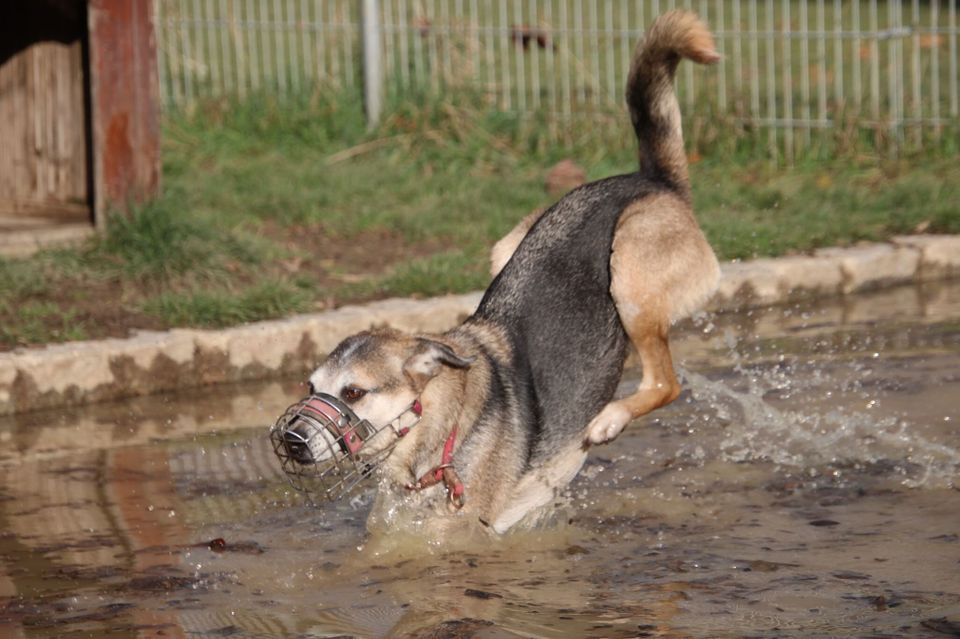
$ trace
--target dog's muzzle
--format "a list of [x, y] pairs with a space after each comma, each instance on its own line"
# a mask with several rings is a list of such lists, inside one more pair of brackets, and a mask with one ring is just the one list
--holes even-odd
[[[420, 418], [423, 410], [418, 399], [411, 406], [387, 424], [376, 427], [366, 420], [360, 418], [345, 404], [334, 396], [318, 392], [290, 406], [269, 431], [274, 450], [292, 486], [314, 503], [319, 495], [320, 500], [334, 501], [347, 494], [362, 481], [371, 475], [390, 453], [395, 445]], [[378, 442], [383, 448], [364, 450], [364, 446], [377, 436], [391, 439], [388, 443]], [[401, 421], [410, 412], [416, 419], [406, 427], [401, 427]]]

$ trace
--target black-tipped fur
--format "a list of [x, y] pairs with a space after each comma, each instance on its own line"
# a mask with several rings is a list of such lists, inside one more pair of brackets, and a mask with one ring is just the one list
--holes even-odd
[[684, 151], [680, 112], [673, 86], [675, 72], [681, 57], [706, 64], [719, 60], [711, 34], [695, 14], [683, 11], [673, 11], [659, 17], [651, 26], [644, 39], [638, 44], [628, 77], [626, 98], [639, 146], [641, 172], [655, 180], [665, 180], [685, 197], [689, 195], [689, 182], [686, 156]]

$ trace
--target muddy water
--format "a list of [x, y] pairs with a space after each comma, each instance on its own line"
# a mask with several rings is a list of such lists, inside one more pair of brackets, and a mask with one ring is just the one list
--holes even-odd
[[268, 448], [264, 427], [303, 390], [296, 381], [135, 400], [83, 410], [32, 414], [0, 423], [0, 637], [960, 637], [960, 285], [901, 289], [829, 303], [699, 319], [683, 328], [675, 348], [686, 391], [676, 403], [631, 428], [614, 444], [594, 451], [584, 471], [542, 527], [497, 540], [461, 539], [437, 543], [407, 532], [370, 540], [363, 531], [369, 493], [319, 511], [304, 505], [286, 487]]

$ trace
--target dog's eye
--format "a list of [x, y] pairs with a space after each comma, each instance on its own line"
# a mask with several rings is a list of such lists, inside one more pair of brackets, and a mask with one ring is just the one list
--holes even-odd
[[341, 391], [341, 397], [346, 401], [351, 403], [360, 400], [367, 392], [367, 390], [353, 386], [346, 386]]

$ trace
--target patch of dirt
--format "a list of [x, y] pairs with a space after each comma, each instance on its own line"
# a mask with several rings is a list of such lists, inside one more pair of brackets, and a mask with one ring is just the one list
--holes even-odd
[[385, 275], [399, 263], [440, 252], [447, 247], [443, 243], [434, 239], [415, 243], [410, 242], [400, 233], [387, 229], [373, 229], [348, 237], [331, 231], [319, 225], [299, 225], [283, 227], [267, 223], [262, 230], [266, 236], [284, 246], [292, 256], [278, 261], [274, 266], [278, 276], [308, 276], [318, 289], [328, 293], [317, 303], [317, 310], [332, 308], [348, 303], [368, 301], [382, 296], [382, 291], [370, 291], [369, 282]]
[[[307, 278], [319, 293], [312, 309], [317, 311], [335, 308], [344, 304], [371, 301], [385, 295], [370, 283], [387, 274], [398, 263], [442, 251], [447, 247], [437, 239], [413, 244], [398, 232], [385, 229], [368, 230], [350, 237], [339, 235], [317, 225], [284, 226], [267, 223], [257, 232], [284, 247], [290, 255], [250, 269], [228, 266], [230, 274], [226, 284], [241, 289], [267, 276], [282, 279]], [[63, 279], [45, 292], [0, 308], [0, 326], [15, 327], [23, 324], [19, 310], [26, 303], [50, 304], [61, 311], [33, 318], [35, 338], [14, 328], [11, 332], [15, 337], [0, 332], [0, 352], [73, 338], [96, 339], [130, 336], [134, 330], [164, 330], [174, 327], [159, 318], [148, 315], [138, 309], [144, 300], [165, 289], [157, 285], [149, 287], [131, 280], [79, 278], [63, 273]]]
[[[89, 339], [112, 337], [128, 337], [133, 329], [156, 330], [167, 328], [162, 321], [138, 311], [129, 294], [124, 294], [124, 284], [118, 280], [80, 279], [68, 277], [42, 294], [32, 296], [27, 300], [20, 300], [6, 308], [0, 306], [0, 326], [15, 327], [23, 323], [18, 309], [26, 302], [56, 306], [61, 312], [35, 317], [30, 320], [37, 327], [30, 332], [49, 335], [51, 342], [63, 341], [77, 334]], [[18, 347], [37, 345], [31, 337], [23, 338], [21, 333], [19, 340], [0, 333], [0, 351], [8, 351]]]

